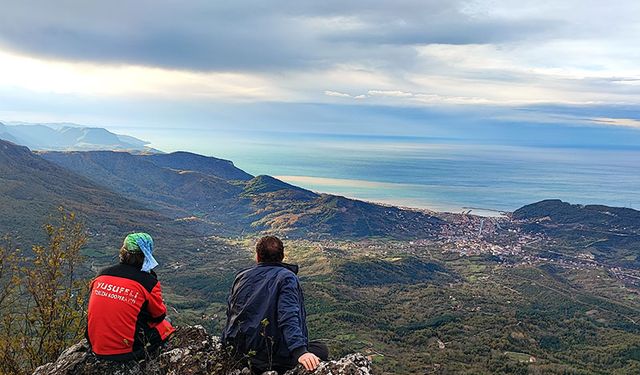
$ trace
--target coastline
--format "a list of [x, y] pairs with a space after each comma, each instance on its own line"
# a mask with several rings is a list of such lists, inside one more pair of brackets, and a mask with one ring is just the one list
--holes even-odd
[[393, 206], [406, 209], [423, 210], [439, 213], [466, 213], [479, 216], [488, 217], [503, 217], [510, 211], [491, 208], [463, 205], [449, 204], [440, 202], [424, 201], [424, 199], [400, 198], [383, 198], [366, 194], [367, 190], [400, 188], [420, 185], [401, 183], [391, 183], [352, 179], [331, 178], [308, 176], [291, 176], [282, 175], [274, 177], [288, 183], [322, 194], [331, 194], [378, 204]]

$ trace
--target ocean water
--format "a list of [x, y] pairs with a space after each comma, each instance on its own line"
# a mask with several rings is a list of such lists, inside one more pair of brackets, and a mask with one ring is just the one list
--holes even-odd
[[319, 135], [250, 134], [216, 133], [196, 131], [178, 139], [161, 140], [152, 145], [168, 151], [182, 149], [231, 160], [239, 167], [254, 175], [269, 174], [296, 185], [316, 191], [342, 195], [365, 200], [404, 206], [455, 212], [471, 209], [473, 213], [496, 214], [500, 211], [512, 211], [524, 205], [545, 199], [558, 198], [572, 203], [620, 206], [640, 209], [640, 149], [566, 148], [534, 147], [457, 143], [445, 139]]

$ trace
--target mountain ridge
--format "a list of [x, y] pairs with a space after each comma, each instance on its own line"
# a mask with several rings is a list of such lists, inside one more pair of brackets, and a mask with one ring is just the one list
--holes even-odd
[[44, 158], [122, 194], [128, 198], [141, 201], [175, 215], [192, 216], [211, 224], [228, 234], [273, 231], [286, 235], [301, 236], [329, 236], [334, 235], [360, 237], [366, 236], [415, 237], [431, 237], [435, 235], [444, 221], [423, 212], [390, 207], [327, 194], [318, 194], [265, 175], [254, 177], [233, 165], [231, 161], [182, 152], [159, 155], [137, 155], [125, 152], [102, 151], [38, 152]]
[[[87, 179], [40, 157], [34, 154], [25, 146], [20, 146], [0, 139], [0, 193], [0, 201], [6, 213], [0, 217], [0, 227], [5, 228], [33, 227], [33, 218], [38, 217], [37, 222], [44, 223], [57, 206], [63, 206], [87, 217], [95, 217], [107, 225], [106, 229], [113, 230], [126, 226], [144, 226], [152, 221], [163, 221], [161, 216], [138, 203], [122, 197], [118, 194], [103, 188]], [[99, 230], [100, 225], [91, 226], [91, 230]]]
[[57, 221], [56, 210], [61, 206], [67, 211], [74, 212], [86, 228], [90, 239], [88, 246], [93, 259], [102, 262], [113, 257], [109, 251], [122, 235], [134, 231], [146, 231], [155, 234], [158, 240], [166, 244], [159, 252], [165, 254], [166, 249], [177, 247], [186, 242], [195, 248], [202, 246], [202, 236], [215, 230], [213, 226], [207, 223], [176, 219], [142, 202], [130, 199], [91, 180], [47, 160], [32, 152], [25, 146], [21, 146], [0, 139], [0, 205], [3, 209], [0, 218], [0, 235], [11, 235], [14, 244], [28, 250], [32, 244], [46, 241], [45, 230], [37, 230], [41, 225]]
[[253, 176], [236, 167], [232, 161], [206, 156], [184, 151], [178, 151], [166, 154], [147, 154], [143, 156], [160, 166], [166, 167], [178, 170], [188, 170], [203, 173], [230, 180], [250, 180]]
[[24, 123], [8, 124], [0, 123], [0, 139], [6, 140], [23, 145], [35, 150], [59, 150], [63, 151], [72, 150], [125, 150], [143, 152], [160, 152], [146, 146], [150, 143], [131, 136], [116, 134], [104, 128], [83, 126], [75, 124], [40, 124], [32, 124]]

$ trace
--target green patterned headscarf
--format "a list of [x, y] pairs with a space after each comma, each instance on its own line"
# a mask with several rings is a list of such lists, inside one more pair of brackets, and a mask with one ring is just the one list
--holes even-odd
[[145, 233], [134, 233], [126, 236], [123, 245], [128, 252], [133, 253], [138, 253], [142, 252], [145, 257], [141, 270], [145, 272], [151, 272], [149, 271], [158, 265], [158, 263], [152, 255], [153, 251], [153, 239], [149, 234]]

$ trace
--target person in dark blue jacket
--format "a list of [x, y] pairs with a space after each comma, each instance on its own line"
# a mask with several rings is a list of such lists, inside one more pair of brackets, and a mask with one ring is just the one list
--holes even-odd
[[303, 294], [297, 275], [298, 266], [282, 263], [284, 256], [284, 246], [281, 240], [273, 236], [267, 236], [260, 239], [256, 245], [257, 266], [242, 271], [237, 274], [228, 299], [227, 322], [222, 334], [223, 343], [232, 347], [236, 354], [248, 358], [254, 371], [260, 372], [272, 370], [282, 373], [300, 363], [309, 371], [315, 370], [322, 360], [328, 360], [328, 347], [323, 343], [313, 341], [309, 343]]

